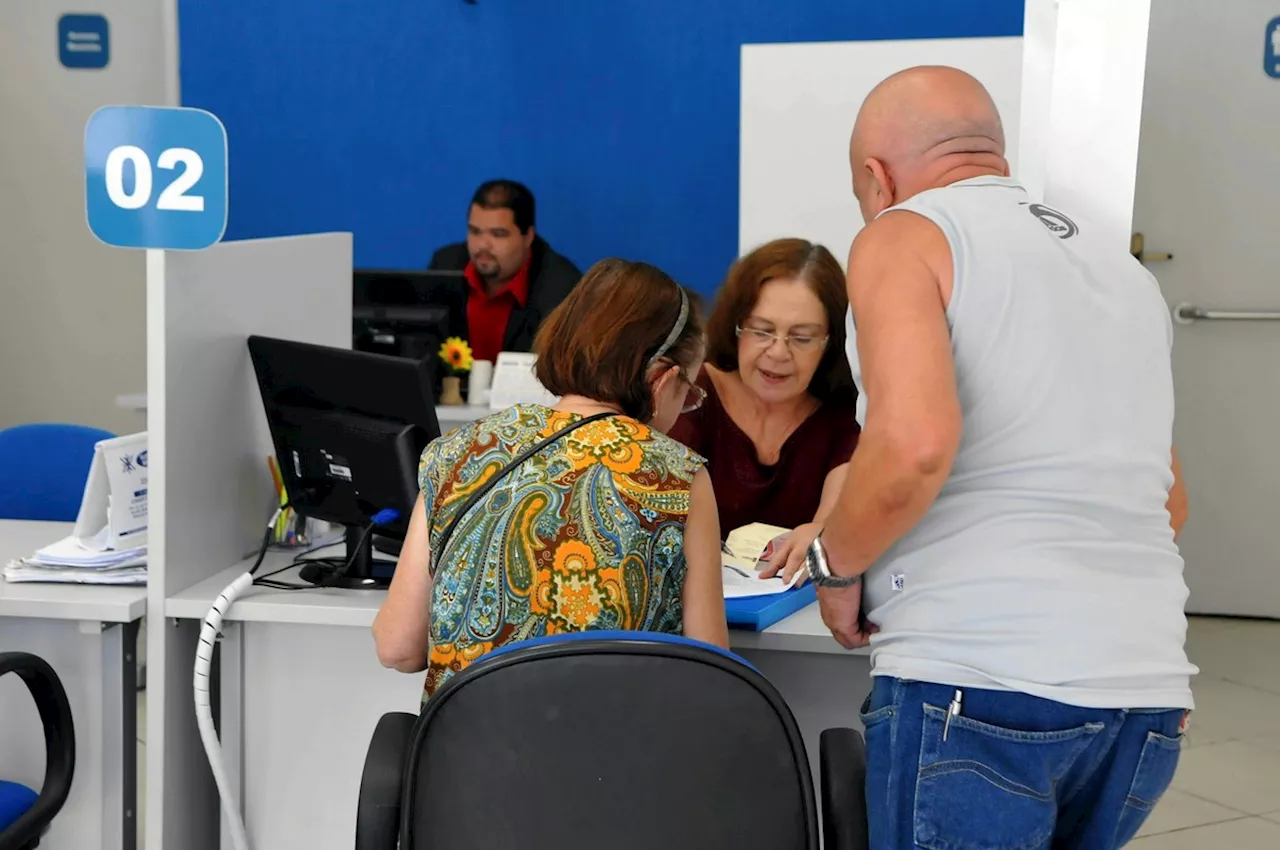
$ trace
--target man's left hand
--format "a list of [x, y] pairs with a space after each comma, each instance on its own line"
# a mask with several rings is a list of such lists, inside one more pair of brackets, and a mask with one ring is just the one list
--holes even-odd
[[867, 624], [865, 630], [860, 623], [860, 615], [862, 600], [862, 582], [845, 588], [818, 588], [818, 599], [823, 622], [830, 630], [837, 642], [847, 649], [857, 649], [868, 645], [872, 634], [878, 631], [877, 627]]

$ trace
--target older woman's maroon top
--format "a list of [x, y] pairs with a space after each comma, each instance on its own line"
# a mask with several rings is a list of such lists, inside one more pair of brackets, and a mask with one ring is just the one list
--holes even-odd
[[708, 395], [701, 409], [681, 416], [669, 435], [705, 458], [717, 499], [722, 537], [743, 526], [757, 521], [790, 529], [812, 521], [819, 505], [826, 476], [834, 468], [850, 460], [859, 432], [853, 403], [820, 405], [784, 442], [776, 465], [761, 464], [754, 444], [725, 410], [709, 376], [704, 369], [696, 382]]

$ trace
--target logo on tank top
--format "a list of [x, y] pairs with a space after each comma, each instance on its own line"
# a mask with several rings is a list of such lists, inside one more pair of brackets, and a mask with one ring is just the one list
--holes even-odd
[[1036, 203], [1023, 202], [1022, 204], [1028, 207], [1029, 211], [1045, 225], [1050, 231], [1061, 239], [1067, 239], [1077, 234], [1079, 230], [1076, 224], [1064, 214], [1042, 204]]

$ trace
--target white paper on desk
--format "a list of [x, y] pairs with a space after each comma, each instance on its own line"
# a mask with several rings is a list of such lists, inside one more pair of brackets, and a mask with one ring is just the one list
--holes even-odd
[[148, 470], [147, 433], [142, 433], [100, 441], [96, 446], [73, 536], [87, 547], [109, 550], [145, 547], [148, 527]]
[[31, 582], [91, 584], [100, 585], [147, 585], [147, 569], [143, 566], [124, 565], [118, 568], [91, 570], [69, 567], [55, 567], [35, 566], [25, 562], [11, 561], [1, 572], [6, 582], [15, 583]]
[[501, 352], [497, 359], [489, 395], [489, 407], [493, 410], [505, 409], [517, 404], [539, 403], [550, 406], [559, 400], [538, 381], [534, 371], [537, 359], [536, 354], [525, 352]]
[[104, 551], [87, 548], [80, 541], [73, 537], [68, 537], [37, 550], [33, 556], [23, 559], [24, 563], [35, 566], [54, 567], [105, 568], [146, 563], [147, 547]]
[[[791, 583], [787, 583], [779, 576], [766, 579], [761, 577], [750, 567], [744, 568], [741, 563], [724, 555], [725, 563], [722, 567], [723, 592], [726, 599], [773, 595], [782, 593], [799, 583], [803, 579], [798, 573]], [[737, 570], [745, 570], [749, 576], [741, 575]]]

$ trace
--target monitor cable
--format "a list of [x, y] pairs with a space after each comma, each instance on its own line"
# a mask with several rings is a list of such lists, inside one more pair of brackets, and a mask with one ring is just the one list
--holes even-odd
[[[259, 551], [251, 568], [236, 579], [218, 595], [203, 622], [197, 645], [193, 682], [194, 698], [198, 729], [231, 832], [231, 842], [234, 850], [250, 850], [242, 817], [229, 784], [219, 740], [212, 713], [210, 682], [212, 664], [217, 643], [227, 613], [238, 598], [255, 583], [275, 589], [287, 590], [316, 589], [328, 586], [346, 573], [357, 558], [355, 553], [324, 582], [314, 585], [294, 585], [269, 579], [273, 575], [298, 565], [304, 558], [300, 555], [290, 566], [256, 579], [255, 574], [262, 565], [274, 534], [277, 520], [290, 505], [286, 504], [275, 511], [267, 525]], [[375, 527], [396, 521], [400, 515], [396, 510], [389, 509], [377, 513], [363, 532], [356, 552], [362, 548]]]

